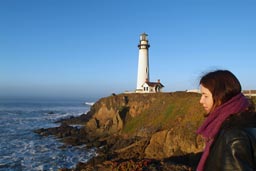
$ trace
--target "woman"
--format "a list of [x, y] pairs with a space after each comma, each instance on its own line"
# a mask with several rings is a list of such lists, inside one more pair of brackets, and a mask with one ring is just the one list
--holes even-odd
[[202, 135], [207, 142], [196, 171], [256, 171], [256, 114], [254, 111], [254, 106], [241, 92], [241, 86], [239, 81], [234, 74], [226, 70], [215, 70], [217, 71], [210, 72], [203, 76], [200, 81], [200, 89], [202, 94], [200, 101], [207, 113], [207, 117], [201, 127], [197, 130], [197, 134]]

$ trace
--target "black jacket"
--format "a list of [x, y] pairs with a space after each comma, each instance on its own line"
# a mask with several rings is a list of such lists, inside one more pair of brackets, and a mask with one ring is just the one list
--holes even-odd
[[205, 164], [204, 171], [256, 171], [256, 113], [252, 113], [246, 112], [248, 113], [242, 113], [233, 115], [226, 120], [223, 124], [211, 147], [210, 152]]

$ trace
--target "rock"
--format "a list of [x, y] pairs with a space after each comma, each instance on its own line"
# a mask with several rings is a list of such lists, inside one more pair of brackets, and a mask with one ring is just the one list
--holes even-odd
[[202, 140], [199, 136], [198, 138], [195, 133], [194, 136], [194, 141], [192, 141], [180, 133], [175, 132], [168, 130], [164, 130], [156, 133], [152, 135], [149, 145], [146, 147], [145, 151], [145, 155], [147, 158], [162, 159], [167, 158], [171, 156], [183, 155], [194, 152], [195, 154], [203, 150], [204, 144]]
[[52, 111], [50, 111], [46, 114], [54, 114], [54, 112]]

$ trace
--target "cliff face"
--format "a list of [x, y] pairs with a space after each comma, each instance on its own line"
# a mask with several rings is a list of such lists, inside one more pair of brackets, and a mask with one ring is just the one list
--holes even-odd
[[99, 137], [116, 134], [125, 137], [141, 137], [149, 141], [144, 141], [144, 154], [146, 158], [163, 159], [171, 156], [192, 153], [196, 153], [202, 150], [203, 146], [201, 139], [196, 136], [195, 132], [203, 120], [203, 110], [199, 103], [200, 95], [195, 93], [177, 92], [173, 93], [164, 93], [142, 94], [124, 94], [114, 95], [101, 99], [92, 106], [91, 111], [93, 114], [90, 120], [86, 124], [86, 129], [95, 136]]

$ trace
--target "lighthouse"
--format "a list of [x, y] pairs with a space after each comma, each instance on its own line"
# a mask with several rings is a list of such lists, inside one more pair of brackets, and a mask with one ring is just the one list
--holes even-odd
[[143, 90], [143, 84], [147, 81], [149, 81], [149, 53], [148, 51], [150, 46], [147, 37], [148, 35], [146, 33], [142, 33], [140, 36], [140, 38], [138, 46], [139, 50], [138, 65], [137, 81], [137, 85], [136, 92], [142, 92]]
[[157, 80], [157, 82], [150, 82], [149, 77], [149, 53], [148, 51], [150, 46], [147, 37], [148, 36], [146, 33], [142, 33], [140, 36], [139, 45], [138, 44], [139, 52], [138, 67], [137, 84], [136, 93], [154, 93], [161, 92], [161, 91], [164, 86], [160, 81], [160, 79]]

